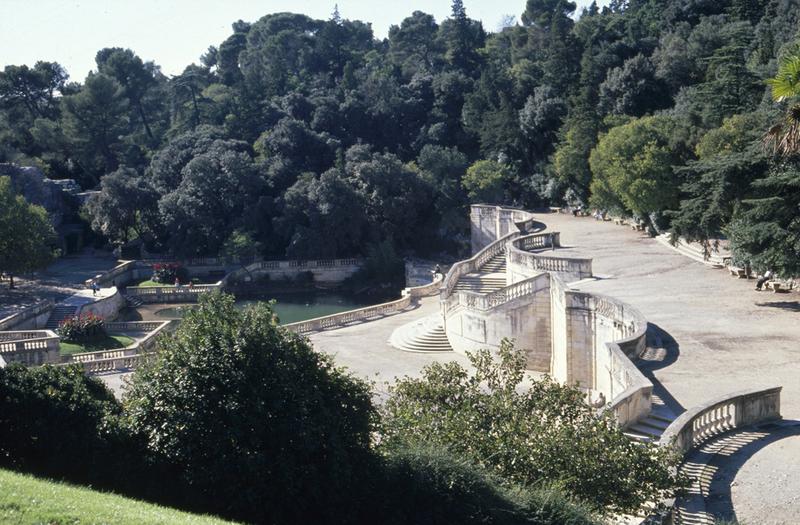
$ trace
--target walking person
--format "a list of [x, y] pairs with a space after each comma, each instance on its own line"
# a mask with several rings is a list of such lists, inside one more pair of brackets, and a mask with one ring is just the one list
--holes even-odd
[[99, 291], [99, 287], [96, 281], [92, 281], [91, 285], [92, 293], [93, 291], [93, 296], [96, 296], [98, 291]]

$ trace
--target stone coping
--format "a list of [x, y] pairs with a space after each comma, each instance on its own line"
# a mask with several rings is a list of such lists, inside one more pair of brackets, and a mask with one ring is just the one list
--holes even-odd
[[444, 278], [439, 273], [431, 283], [419, 286], [404, 289], [401, 293], [401, 298], [393, 301], [312, 319], [295, 323], [283, 325], [284, 328], [299, 334], [305, 334], [318, 331], [343, 327], [353, 322], [366, 320], [374, 317], [392, 314], [408, 307], [415, 299], [437, 294]]
[[715, 436], [732, 429], [781, 419], [780, 408], [780, 396], [782, 386], [764, 389], [754, 388], [723, 395], [691, 408], [674, 420], [664, 432], [659, 442], [661, 446], [673, 446], [683, 453], [687, 452]]

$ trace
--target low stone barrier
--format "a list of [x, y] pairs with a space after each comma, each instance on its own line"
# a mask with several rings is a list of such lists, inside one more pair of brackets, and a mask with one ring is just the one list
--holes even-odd
[[407, 288], [402, 291], [400, 299], [377, 305], [362, 308], [300, 322], [283, 325], [289, 330], [299, 334], [305, 334], [330, 329], [342, 327], [352, 323], [393, 314], [403, 310], [412, 304], [414, 300], [423, 297], [435, 295], [439, 292], [443, 276], [439, 275], [432, 283], [416, 287]]
[[[107, 371], [113, 360], [135, 356], [152, 350], [158, 336], [168, 330], [173, 321], [131, 321], [118, 323], [106, 323], [106, 331], [111, 332], [139, 332], [150, 331], [145, 337], [124, 348], [119, 348], [112, 350], [103, 350], [96, 352], [84, 352], [72, 355], [64, 364], [85, 363], [97, 361], [107, 361], [102, 371]], [[131, 368], [130, 361], [124, 361], [126, 368]], [[88, 369], [87, 373], [95, 373]]]
[[195, 285], [191, 287], [187, 286], [166, 286], [144, 287], [126, 287], [126, 296], [137, 298], [144, 303], [186, 303], [197, 302], [200, 295], [204, 293], [221, 290], [223, 284], [219, 282], [215, 284]]
[[749, 389], [725, 395], [687, 410], [671, 423], [660, 439], [660, 445], [674, 447], [684, 454], [715, 436], [734, 429], [781, 419], [780, 408], [780, 394], [783, 387], [774, 387], [767, 389]]
[[21, 363], [27, 366], [36, 366], [48, 363], [56, 363], [60, 360], [59, 338], [52, 330], [38, 330], [36, 331], [9, 331], [0, 333], [1, 337], [0, 342], [0, 354], [4, 363], [9, 364], [13, 362]]
[[255, 262], [245, 267], [233, 271], [224, 278], [223, 284], [233, 283], [238, 281], [249, 282], [255, 276], [267, 274], [271, 280], [282, 279], [293, 279], [305, 272], [310, 272], [313, 276], [315, 282], [328, 283], [338, 283], [353, 275], [363, 267], [364, 261], [359, 258], [344, 258], [340, 259], [306, 260], [262, 261]]
[[53, 300], [44, 300], [23, 309], [7, 317], [0, 320], [0, 331], [5, 331], [15, 329], [37, 329], [45, 325], [50, 313], [54, 306]]
[[[555, 256], [547, 252], [547, 256], [542, 252], [548, 248], [555, 248], [560, 247], [560, 232], [551, 232], [520, 236], [512, 240], [508, 245], [507, 254], [507, 266], [511, 281], [518, 280], [531, 277], [540, 272], [549, 272], [557, 274], [568, 282], [576, 281], [592, 277], [592, 259], [588, 258], [562, 257]], [[541, 250], [538, 253], [532, 250]]]

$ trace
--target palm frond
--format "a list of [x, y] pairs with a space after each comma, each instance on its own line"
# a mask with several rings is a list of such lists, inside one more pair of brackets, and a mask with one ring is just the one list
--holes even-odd
[[777, 74], [774, 78], [767, 80], [772, 89], [772, 96], [774, 101], [781, 101], [795, 97], [800, 96], [800, 55], [795, 54], [786, 57], [781, 60]]

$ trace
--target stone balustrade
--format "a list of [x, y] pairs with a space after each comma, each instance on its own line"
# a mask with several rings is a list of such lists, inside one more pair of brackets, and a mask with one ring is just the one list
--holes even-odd
[[110, 270], [89, 279], [87, 279], [84, 283], [88, 289], [95, 282], [101, 287], [115, 286], [118, 280], [120, 284], [131, 279], [130, 274], [141, 264], [137, 261], [124, 261]]
[[560, 232], [550, 232], [518, 237], [510, 242], [507, 251], [507, 268], [512, 281], [530, 277], [540, 272], [547, 272], [556, 273], [564, 279], [570, 282], [592, 277], [592, 258], [560, 257], [538, 253], [532, 250], [543, 250], [560, 247]]
[[36, 366], [48, 363], [59, 362], [59, 338], [52, 330], [38, 330], [36, 331], [16, 331], [2, 332], [2, 340], [0, 340], [0, 353], [5, 363], [17, 362], [29, 366]]
[[782, 386], [765, 389], [750, 389], [728, 394], [688, 410], [675, 419], [663, 434], [660, 440], [661, 445], [674, 447], [684, 454], [715, 436], [734, 429], [763, 423], [780, 419], [780, 395]]
[[508, 242], [518, 237], [521, 233], [518, 231], [509, 233], [509, 234], [487, 245], [472, 257], [468, 259], [458, 262], [451, 267], [444, 279], [441, 292], [441, 299], [445, 301], [450, 297], [459, 278], [466, 274], [475, 272], [488, 261], [498, 254], [504, 251]]
[[525, 251], [557, 247], [561, 247], [560, 240], [560, 232], [550, 232], [546, 233], [538, 233], [521, 236], [513, 241], [514, 246]]
[[[138, 321], [134, 322], [122, 322], [106, 323], [107, 332], [150, 332], [144, 337], [126, 348], [91, 352], [77, 353], [69, 356], [63, 364], [68, 365], [77, 362], [84, 363], [98, 361], [105, 361], [131, 357], [152, 350], [158, 335], [166, 331], [172, 325], [172, 321]], [[132, 367], [128, 361], [124, 361], [126, 369]], [[87, 373], [93, 373], [90, 369]]]
[[411, 305], [416, 299], [437, 294], [442, 282], [442, 275], [437, 275], [433, 282], [422, 286], [407, 288], [403, 290], [401, 298], [396, 300], [381, 304], [348, 311], [290, 324], [284, 325], [290, 331], [300, 334], [304, 334], [341, 327], [356, 322], [360, 322], [393, 314], [403, 310]]
[[461, 307], [474, 311], [485, 312], [505, 304], [516, 299], [528, 296], [541, 289], [538, 285], [539, 275], [535, 277], [510, 285], [496, 291], [483, 294], [475, 292], [465, 291], [459, 291], [451, 295], [453, 300], [447, 303], [451, 305], [448, 311], [451, 312], [457, 307]]
[[201, 284], [190, 287], [186, 285], [178, 286], [131, 287], [126, 287], [126, 295], [137, 298], [144, 303], [168, 303], [197, 302], [200, 295], [204, 293], [221, 290], [222, 286], [221, 282], [213, 284]]
[[90, 375], [115, 372], [133, 370], [147, 357], [147, 354], [137, 354], [132, 355], [85, 361], [81, 361], [68, 363], [68, 365], [73, 365], [77, 364], [83, 367], [85, 373]]

